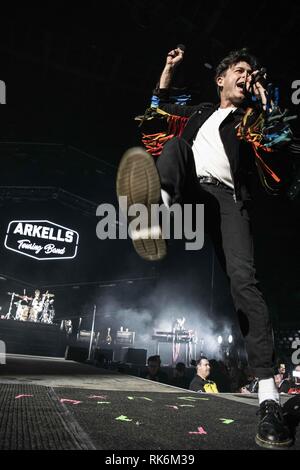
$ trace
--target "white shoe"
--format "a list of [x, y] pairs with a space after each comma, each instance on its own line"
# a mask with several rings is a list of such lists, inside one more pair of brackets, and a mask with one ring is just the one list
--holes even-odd
[[[117, 197], [126, 196], [128, 207], [136, 203], [144, 204], [148, 209], [148, 213], [151, 214], [151, 204], [160, 204], [161, 198], [161, 189], [159, 175], [152, 156], [145, 151], [142, 147], [133, 147], [126, 151], [120, 162], [117, 175]], [[166, 242], [162, 237], [161, 229], [159, 225], [155, 226], [150, 225], [148, 228], [137, 231], [131, 233], [131, 236], [135, 250], [142, 258], [151, 261], [160, 260], [167, 254]]]

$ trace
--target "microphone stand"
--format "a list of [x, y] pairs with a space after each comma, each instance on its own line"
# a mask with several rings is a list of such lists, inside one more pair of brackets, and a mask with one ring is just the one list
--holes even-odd
[[9, 310], [5, 317], [6, 319], [10, 319], [12, 306], [14, 297], [15, 297], [15, 293], [14, 292], [10, 295], [12, 296], [11, 299], [10, 303]]
[[90, 340], [89, 351], [88, 355], [87, 362], [91, 362], [92, 344], [93, 344], [94, 334], [95, 319], [96, 311], [96, 305], [94, 305], [93, 315], [92, 324]]

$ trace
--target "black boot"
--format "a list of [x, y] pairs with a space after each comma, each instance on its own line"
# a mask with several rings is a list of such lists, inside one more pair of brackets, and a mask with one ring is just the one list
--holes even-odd
[[273, 400], [265, 400], [260, 405], [259, 413], [260, 417], [257, 434], [256, 433], [255, 441], [259, 446], [271, 449], [279, 449], [288, 447], [293, 443], [289, 430], [284, 421], [281, 407]]

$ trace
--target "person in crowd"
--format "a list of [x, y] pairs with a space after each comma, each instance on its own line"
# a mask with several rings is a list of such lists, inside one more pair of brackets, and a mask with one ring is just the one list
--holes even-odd
[[147, 363], [147, 370], [144, 375], [143, 373], [143, 378], [150, 380], [159, 382], [164, 383], [168, 383], [168, 377], [167, 373], [162, 370], [161, 367], [161, 360], [159, 355], [149, 356]]
[[211, 369], [209, 361], [207, 357], [202, 356], [197, 362], [196, 371], [196, 375], [191, 382], [189, 388], [191, 390], [202, 393], [218, 393], [218, 389], [216, 383], [208, 379], [210, 375], [210, 371]]
[[186, 375], [186, 365], [182, 362], [178, 362], [175, 367], [174, 372], [174, 376], [171, 382], [171, 385], [182, 388], [188, 389], [189, 387], [190, 381], [188, 377]]

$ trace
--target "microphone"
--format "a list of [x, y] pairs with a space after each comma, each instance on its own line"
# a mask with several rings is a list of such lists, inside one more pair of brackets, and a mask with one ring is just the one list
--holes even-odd
[[266, 68], [262, 67], [257, 73], [256, 75], [252, 76], [250, 84], [250, 88], [252, 88], [258, 81], [264, 88], [267, 84], [267, 81], [265, 77], [267, 70]]
[[183, 44], [178, 44], [176, 47], [176, 48], [181, 50], [181, 51], [185, 52], [186, 48], [187, 47]]
[[253, 94], [254, 96], [253, 86], [257, 83], [259, 82], [265, 89], [267, 85], [267, 81], [265, 77], [267, 70], [266, 68], [262, 67], [257, 73], [257, 74], [251, 77], [251, 80], [249, 85], [249, 89], [247, 91], [246, 85], [246, 81], [244, 84], [243, 91], [245, 95], [248, 94]]

